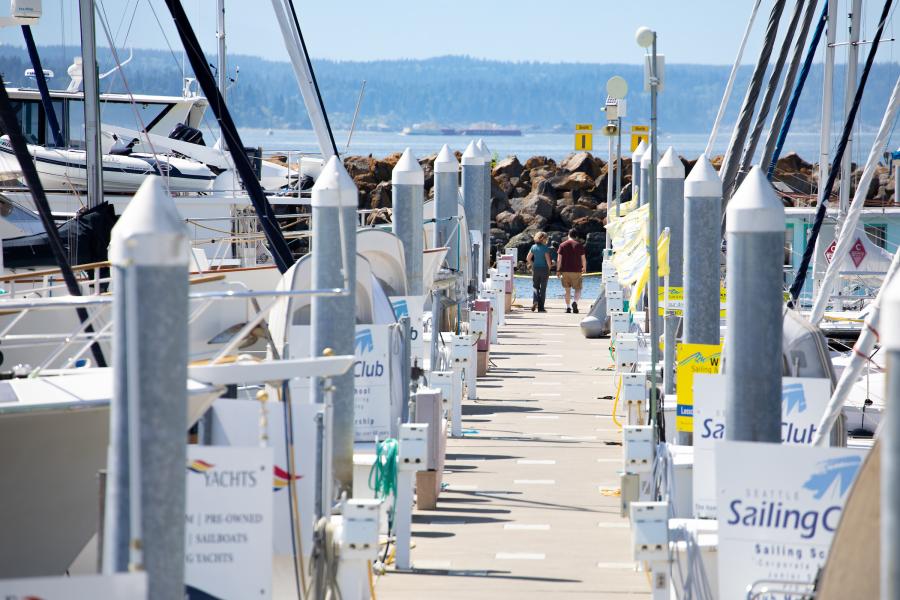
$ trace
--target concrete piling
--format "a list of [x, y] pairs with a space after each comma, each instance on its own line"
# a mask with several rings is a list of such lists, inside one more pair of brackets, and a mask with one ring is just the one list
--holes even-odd
[[419, 296], [423, 294], [423, 259], [424, 237], [423, 230], [424, 172], [409, 148], [406, 148], [392, 172], [393, 231], [403, 243], [409, 296]]
[[668, 229], [670, 234], [669, 251], [669, 266], [670, 270], [669, 281], [670, 286], [679, 287], [683, 285], [684, 206], [684, 167], [674, 148], [669, 147], [659, 163], [657, 169], [657, 182], [658, 186], [657, 199], [657, 233], [660, 234], [663, 230]]
[[684, 337], [686, 343], [718, 344], [720, 339], [720, 239], [722, 192], [721, 179], [705, 155], [701, 154], [684, 183], [684, 283], [685, 310]]
[[[355, 317], [357, 200], [358, 194], [356, 186], [337, 157], [333, 156], [327, 162], [312, 189], [312, 287], [318, 289], [347, 287], [348, 293], [342, 296], [313, 296], [311, 303], [311, 356], [322, 356], [327, 348], [339, 355], [354, 355]], [[323, 509], [329, 513], [330, 503], [343, 492], [352, 495], [354, 426], [354, 375], [352, 370], [330, 379], [333, 386], [331, 419], [326, 430], [326, 443], [330, 442], [333, 471], [330, 478], [323, 477], [326, 489], [334, 489], [333, 497], [323, 499]], [[312, 395], [314, 402], [322, 404], [326, 402], [325, 380], [317, 378], [312, 381]]]
[[[485, 198], [484, 160], [480, 150], [476, 147], [476, 142], [471, 141], [462, 155], [461, 165], [462, 175], [462, 184], [461, 188], [467, 225], [470, 232], [477, 230], [479, 237], [478, 242], [480, 246], [483, 242], [484, 222], [484, 210], [483, 205]], [[477, 283], [481, 269], [473, 265], [472, 274], [473, 283]]]
[[484, 281], [487, 277], [488, 271], [490, 264], [490, 236], [492, 204], [492, 166], [493, 158], [492, 154], [482, 139], [479, 139], [476, 143], [476, 147], [481, 153], [483, 161], [483, 167], [484, 185], [483, 190], [484, 194], [483, 207], [483, 227], [482, 236], [484, 252], [483, 257], [483, 264], [482, 277]]
[[641, 156], [641, 168], [640, 175], [641, 181], [640, 188], [639, 205], [642, 206], [648, 204], [651, 194], [651, 184], [650, 179], [651, 175], [651, 164], [653, 156], [652, 148], [649, 146]]
[[445, 144], [440, 151], [434, 164], [435, 238], [435, 247], [448, 246], [447, 263], [450, 268], [455, 270], [459, 268], [459, 237], [456, 232], [458, 222], [456, 218], [458, 214], [458, 183], [460, 166], [455, 156]]
[[632, 158], [631, 167], [632, 176], [631, 187], [631, 197], [624, 199], [629, 202], [637, 191], [640, 198], [640, 196], [642, 185], [642, 171], [641, 162], [644, 154], [647, 150], [647, 146], [643, 140], [642, 140], [632, 153], [631, 160]]
[[174, 598], [184, 596], [184, 534], [187, 401], [189, 234], [160, 177], [147, 177], [113, 229], [110, 250], [114, 295], [114, 387], [110, 419], [110, 440], [104, 534], [104, 573], [138, 570], [147, 571], [150, 598]]
[[783, 206], [761, 168], [754, 166], [731, 199], [726, 213], [727, 259], [727, 330], [725, 343], [726, 423], [727, 438], [732, 440], [781, 443], [782, 316], [783, 304], [782, 276], [785, 215]]

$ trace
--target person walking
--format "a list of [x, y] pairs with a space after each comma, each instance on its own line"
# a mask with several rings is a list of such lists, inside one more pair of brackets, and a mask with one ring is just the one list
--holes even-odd
[[[577, 232], [574, 228], [568, 231], [568, 239], [561, 244], [558, 250], [557, 275], [561, 280], [565, 295], [566, 313], [579, 313], [578, 305], [581, 295], [583, 275], [586, 271], [586, 255], [584, 247], [578, 239]], [[573, 296], [574, 298], [570, 306], [570, 300]]]
[[538, 232], [534, 238], [535, 244], [530, 248], [525, 261], [531, 266], [533, 279], [533, 303], [530, 311], [546, 312], [545, 307], [545, 302], [547, 285], [553, 264], [550, 248], [547, 246], [548, 236], [545, 232]]

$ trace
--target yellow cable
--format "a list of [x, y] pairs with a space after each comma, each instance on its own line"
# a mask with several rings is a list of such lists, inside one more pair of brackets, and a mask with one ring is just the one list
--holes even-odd
[[619, 375], [617, 389], [612, 410], [612, 419], [614, 423], [621, 432], [622, 429], [622, 424], [618, 421], [617, 416], [617, 408], [621, 390], [622, 386], [622, 377]]
[[368, 569], [368, 579], [370, 594], [372, 600], [377, 600], [376, 596], [375, 589], [373, 574], [373, 568], [372, 561], [368, 559], [367, 563]]

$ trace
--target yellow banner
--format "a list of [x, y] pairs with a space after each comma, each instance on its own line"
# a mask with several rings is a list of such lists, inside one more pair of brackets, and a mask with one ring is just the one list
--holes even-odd
[[[668, 301], [668, 310], [676, 315], [682, 315], [685, 307], [684, 301], [685, 301], [683, 288], [673, 286], [668, 288], [669, 292]], [[660, 287], [658, 293], [658, 311], [659, 315], [664, 315], [666, 305], [665, 302], [665, 287]], [[720, 317], [726, 317], [726, 306], [727, 296], [725, 288], [721, 286], [720, 291]]]
[[678, 344], [676, 348], [676, 388], [677, 394], [676, 417], [676, 431], [693, 432], [693, 376], [698, 373], [718, 374], [722, 348], [721, 344], [714, 345], [700, 344]]

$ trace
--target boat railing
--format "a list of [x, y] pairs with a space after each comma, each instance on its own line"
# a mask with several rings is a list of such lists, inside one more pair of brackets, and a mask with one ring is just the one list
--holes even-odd
[[[114, 322], [110, 315], [114, 299], [110, 293], [89, 296], [7, 297], [0, 299], [0, 316], [13, 316], [0, 330], [0, 347], [7, 351], [24, 348], [49, 347], [49, 351], [38, 366], [14, 365], [13, 371], [33, 377], [56, 365], [63, 369], [87, 365], [86, 355], [95, 342], [108, 342], [112, 336]], [[236, 352], [242, 343], [255, 329], [263, 324], [275, 303], [271, 301], [261, 307], [259, 301], [263, 299], [271, 300], [284, 297], [337, 297], [347, 294], [346, 290], [339, 288], [296, 290], [251, 290], [244, 283], [230, 282], [233, 289], [189, 292], [191, 304], [188, 320], [189, 327], [218, 302], [243, 300], [248, 303], [249, 320], [227, 340], [212, 360], [211, 364], [220, 363]], [[30, 314], [43, 311], [73, 309], [86, 309], [89, 317], [72, 330], [62, 332], [26, 333], [14, 333], [15, 329]], [[190, 279], [193, 284], [224, 280], [224, 275], [206, 274]]]
[[771, 600], [775, 598], [783, 598], [786, 600], [814, 600], [816, 596], [815, 587], [815, 583], [806, 583], [788, 580], [768, 579], [763, 579], [753, 582], [747, 589], [746, 600]]

